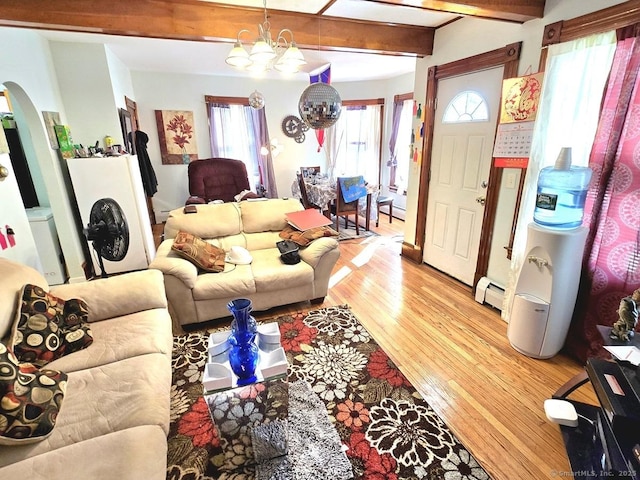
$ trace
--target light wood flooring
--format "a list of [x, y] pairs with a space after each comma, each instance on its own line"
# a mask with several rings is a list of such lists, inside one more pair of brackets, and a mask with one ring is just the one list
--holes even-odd
[[[496, 309], [474, 302], [470, 288], [432, 268], [411, 262], [400, 255], [404, 223], [396, 218], [391, 225], [383, 214], [379, 228], [371, 227], [381, 236], [340, 242], [341, 256], [335, 268], [330, 292], [322, 305], [296, 304], [253, 314], [260, 320], [290, 312], [326, 306], [348, 304], [356, 316], [453, 432], [495, 480], [572, 478], [559, 428], [546, 419], [543, 404], [562, 384], [583, 369], [577, 362], [562, 354], [547, 360], [536, 360], [516, 352], [510, 345], [506, 335], [507, 326]], [[597, 404], [591, 385], [585, 385], [570, 397], [588, 403]]]

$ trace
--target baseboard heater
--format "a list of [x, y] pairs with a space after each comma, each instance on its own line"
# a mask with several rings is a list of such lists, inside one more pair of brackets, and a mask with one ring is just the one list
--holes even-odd
[[484, 304], [488, 304], [501, 311], [503, 303], [504, 295], [505, 291], [503, 287], [497, 284], [486, 277], [482, 277], [479, 281], [476, 288], [475, 299], [478, 303]]

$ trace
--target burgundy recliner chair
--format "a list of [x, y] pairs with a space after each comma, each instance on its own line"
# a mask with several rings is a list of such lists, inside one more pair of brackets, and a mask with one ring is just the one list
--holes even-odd
[[[221, 200], [225, 202], [235, 202], [235, 196], [245, 190], [250, 190], [249, 181], [245, 164], [239, 160], [220, 158], [209, 158], [192, 161], [188, 166], [189, 192], [191, 196], [187, 199], [186, 204], [205, 204], [215, 200]], [[247, 196], [257, 196], [253, 194]]]

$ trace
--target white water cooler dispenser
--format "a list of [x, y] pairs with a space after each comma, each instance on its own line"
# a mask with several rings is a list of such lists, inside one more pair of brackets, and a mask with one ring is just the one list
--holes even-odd
[[563, 230], [547, 228], [535, 223], [529, 223], [526, 252], [516, 285], [507, 333], [510, 343], [517, 351], [531, 357], [541, 359], [549, 358], [557, 354], [564, 344], [573, 313], [579, 285], [583, 253], [588, 229], [584, 227]]

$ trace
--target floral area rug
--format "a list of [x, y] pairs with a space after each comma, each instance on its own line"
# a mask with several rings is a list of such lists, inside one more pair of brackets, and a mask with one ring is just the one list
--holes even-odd
[[[338, 306], [273, 318], [280, 325], [281, 341], [289, 361], [289, 382], [306, 381], [326, 406], [328, 415], [345, 447], [355, 479], [374, 480], [397, 480], [404, 479], [489, 480], [489, 476], [423, 399], [352, 313], [348, 306]], [[222, 478], [236, 480], [255, 478], [253, 469], [240, 464], [231, 472], [222, 470], [225, 461], [217, 431], [212, 422], [203, 394], [201, 379], [205, 363], [209, 331], [202, 330], [174, 337], [173, 356], [173, 380], [171, 400], [171, 422], [168, 440], [168, 480], [206, 480]], [[238, 415], [237, 422], [255, 413], [249, 400]], [[238, 451], [238, 458], [243, 458], [244, 452]]]

